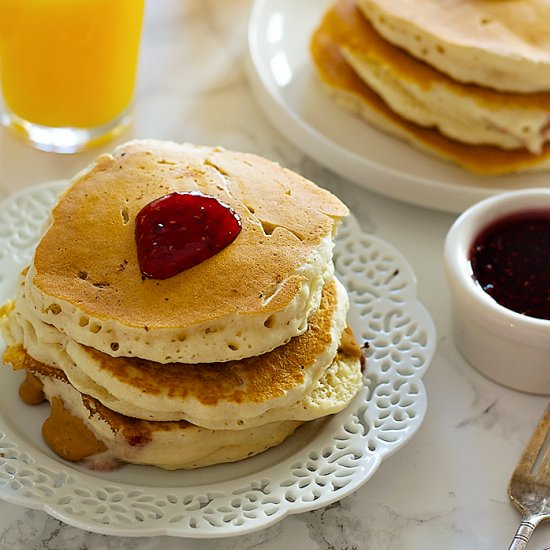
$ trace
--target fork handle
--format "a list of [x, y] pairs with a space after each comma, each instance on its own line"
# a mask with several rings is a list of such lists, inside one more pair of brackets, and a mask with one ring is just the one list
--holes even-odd
[[543, 517], [536, 515], [525, 515], [518, 528], [510, 546], [508, 550], [524, 550], [527, 546], [529, 540], [536, 527], [541, 521]]

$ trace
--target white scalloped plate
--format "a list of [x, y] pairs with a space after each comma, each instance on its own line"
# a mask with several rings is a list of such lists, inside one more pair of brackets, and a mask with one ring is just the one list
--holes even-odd
[[[308, 423], [281, 445], [251, 459], [192, 471], [169, 472], [150, 467], [126, 466], [113, 472], [90, 471], [57, 458], [44, 443], [40, 435], [40, 426], [47, 415], [48, 404], [30, 408], [19, 401], [17, 389], [21, 374], [0, 366], [0, 498], [24, 506], [43, 510], [66, 523], [95, 532], [124, 536], [165, 535], [202, 538], [241, 535], [270, 525], [289, 514], [320, 508], [353, 492], [374, 474], [382, 460], [405, 444], [418, 429], [424, 417], [427, 404], [425, 389], [421, 379], [433, 356], [436, 341], [434, 325], [428, 313], [417, 300], [415, 277], [403, 257], [393, 248], [379, 239], [362, 233], [354, 219], [348, 219], [339, 232], [335, 253], [336, 270], [351, 296], [351, 321], [357, 336], [369, 343], [365, 387], [347, 409], [327, 420]], [[43, 224], [65, 182], [54, 182], [25, 190], [5, 201], [0, 207], [0, 300], [13, 296], [18, 271], [29, 261]]]

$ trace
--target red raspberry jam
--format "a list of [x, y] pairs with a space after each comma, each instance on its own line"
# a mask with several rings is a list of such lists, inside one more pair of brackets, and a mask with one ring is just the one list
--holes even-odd
[[166, 279], [194, 266], [213, 256], [232, 243], [241, 231], [241, 222], [237, 214], [227, 205], [215, 198], [198, 193], [183, 193], [175, 192], [154, 200], [141, 209], [136, 218], [135, 233], [140, 269], [145, 278]]
[[512, 214], [499, 219], [488, 226], [478, 235], [470, 249], [470, 260], [475, 278], [484, 290], [500, 304], [516, 312], [537, 318], [550, 320], [550, 210], [532, 210]]

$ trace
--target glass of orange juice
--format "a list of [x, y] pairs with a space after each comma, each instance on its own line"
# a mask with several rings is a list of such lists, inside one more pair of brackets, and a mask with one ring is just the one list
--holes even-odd
[[130, 122], [130, 106], [134, 92], [144, 5], [144, 0], [0, 0], [0, 77], [4, 106], [1, 122], [17, 131], [39, 149], [60, 152], [75, 152], [113, 137]]

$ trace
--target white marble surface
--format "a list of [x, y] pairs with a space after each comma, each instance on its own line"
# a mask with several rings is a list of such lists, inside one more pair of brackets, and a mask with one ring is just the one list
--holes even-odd
[[[506, 489], [512, 471], [548, 399], [507, 390], [482, 377], [460, 358], [450, 337], [450, 316], [448, 295], [443, 276], [442, 249], [444, 238], [454, 216], [418, 208], [373, 194], [331, 173], [306, 157], [271, 127], [252, 96], [245, 74], [246, 26], [251, 0], [149, 0], [135, 109], [135, 126], [120, 141], [133, 137], [153, 137], [212, 144], [260, 153], [298, 171], [338, 194], [351, 208], [365, 228], [396, 246], [407, 258], [417, 275], [420, 299], [431, 312], [439, 332], [437, 353], [425, 380], [429, 401], [427, 417], [412, 441], [383, 463], [378, 472], [358, 492], [327, 508], [290, 517], [263, 531], [231, 539], [205, 540], [158, 538], [119, 538], [90, 533], [65, 525], [43, 513], [0, 502], [0, 550], [104, 550], [197, 548], [215, 550], [231, 547], [242, 549], [413, 550], [485, 550], [507, 548], [521, 517], [508, 501]], [[33, 151], [2, 128], [0, 132], [0, 198], [33, 183], [67, 177], [86, 165], [99, 151], [71, 156], [60, 156]], [[539, 550], [550, 545], [550, 525], [540, 526], [528, 547]]]

